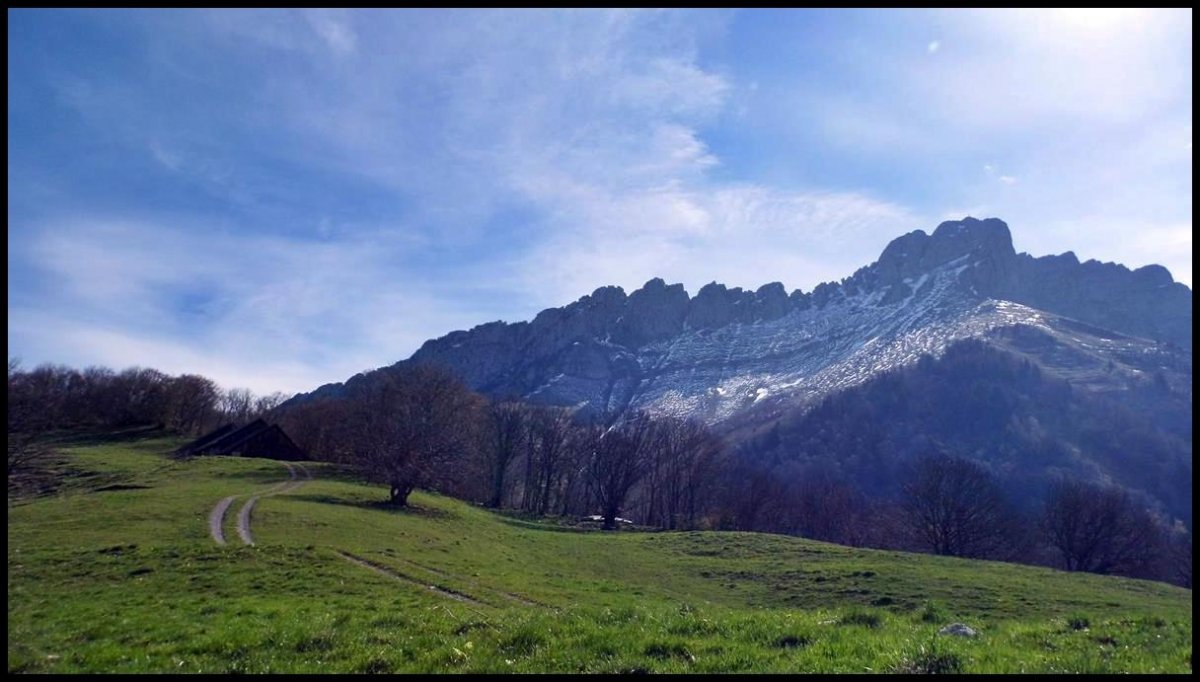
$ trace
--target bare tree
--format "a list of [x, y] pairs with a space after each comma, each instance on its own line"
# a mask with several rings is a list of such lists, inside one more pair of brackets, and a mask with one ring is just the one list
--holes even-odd
[[573, 424], [569, 410], [552, 407], [534, 407], [529, 409], [526, 432], [525, 493], [523, 497], [523, 508], [540, 515], [547, 514], [555, 497], [562, 497], [565, 471], [572, 454], [571, 443]]
[[726, 527], [739, 530], [752, 530], [770, 532], [782, 531], [776, 524], [779, 516], [778, 512], [786, 493], [786, 488], [776, 473], [753, 458], [748, 452], [739, 452], [732, 464], [728, 475], [733, 481], [727, 489], [724, 501]]
[[49, 449], [41, 445], [39, 441], [52, 424], [49, 415], [40, 401], [43, 396], [30, 380], [30, 375], [20, 369], [19, 360], [9, 359], [7, 406], [8, 428], [7, 438], [8, 452], [7, 475], [11, 477], [26, 470], [49, 453]]
[[262, 418], [267, 416], [271, 413], [287, 399], [287, 396], [281, 392], [277, 391], [270, 394], [260, 396], [255, 399], [251, 413], [253, 416]]
[[490, 401], [487, 409], [486, 420], [487, 443], [485, 453], [492, 476], [492, 486], [488, 507], [497, 508], [502, 504], [505, 487], [505, 477], [510, 464], [526, 440], [527, 408], [521, 403], [514, 400]]
[[203, 429], [215, 414], [220, 397], [219, 387], [212, 381], [202, 376], [185, 374], [169, 380], [167, 384], [167, 427], [182, 433], [190, 433]]
[[30, 417], [45, 423], [45, 429], [64, 425], [67, 421], [69, 401], [78, 373], [66, 367], [47, 364], [42, 364], [27, 372], [20, 372], [14, 377], [10, 377], [10, 392], [15, 389], [17, 395], [36, 411]]
[[465, 460], [474, 439], [472, 431], [478, 404], [476, 398], [457, 377], [437, 367], [425, 365], [400, 367], [376, 378], [347, 400], [347, 413], [337, 447], [350, 450], [346, 454], [370, 479], [389, 485], [389, 503], [406, 507], [408, 497], [415, 487], [437, 487], [448, 484], [457, 473], [452, 465], [457, 460]]
[[1050, 545], [1058, 552], [1062, 566], [1065, 570], [1134, 576], [1144, 575], [1162, 548], [1161, 532], [1152, 516], [1133, 501], [1125, 490], [1114, 486], [1100, 486], [1076, 480], [1059, 480], [1052, 485], [1046, 500], [1042, 521], [1042, 529]]
[[356, 464], [351, 443], [354, 439], [350, 421], [348, 401], [343, 399], [320, 398], [289, 407], [278, 416], [279, 424], [292, 438], [299, 447], [317, 459], [330, 460], [352, 465]]
[[818, 471], [802, 476], [792, 490], [788, 516], [792, 519], [793, 532], [804, 537], [830, 542], [851, 545], [861, 545], [866, 539], [866, 519], [870, 505], [856, 489], [826, 472]]
[[254, 398], [253, 392], [246, 388], [233, 388], [224, 392], [221, 397], [221, 411], [225, 419], [238, 424], [247, 423], [250, 419]]
[[670, 417], [656, 418], [657, 447], [653, 448], [648, 466], [645, 496], [647, 522], [671, 529], [682, 527], [693, 528], [706, 500], [711, 500], [717, 473], [723, 463], [724, 443], [701, 423]]
[[987, 470], [971, 460], [937, 455], [920, 460], [903, 488], [902, 507], [908, 527], [922, 546], [936, 554], [980, 558], [1006, 558], [1009, 549], [1007, 545], [1015, 524], [1013, 515], [1002, 493]]
[[598, 431], [595, 427], [573, 423], [567, 434], [567, 442], [559, 469], [561, 473], [556, 487], [559, 492], [557, 508], [560, 515], [583, 514], [594, 508], [594, 497], [589, 475], [591, 459]]
[[620, 512], [630, 491], [645, 475], [652, 448], [656, 445], [658, 434], [654, 421], [646, 414], [637, 414], [630, 419], [606, 429], [598, 426], [592, 427], [590, 442], [590, 457], [587, 467], [588, 479], [593, 493], [601, 505], [604, 530], [615, 530], [616, 518]]
[[134, 367], [125, 370], [118, 374], [115, 380], [119, 393], [123, 396], [121, 413], [117, 417], [117, 423], [122, 425], [143, 424], [154, 424], [165, 426], [167, 419], [167, 389], [169, 377], [161, 372], [151, 369]]
[[78, 403], [69, 419], [76, 424], [97, 424], [112, 425], [116, 423], [122, 407], [123, 397], [117, 390], [116, 374], [110, 369], [103, 367], [91, 366], [84, 369], [81, 375], [82, 382]]

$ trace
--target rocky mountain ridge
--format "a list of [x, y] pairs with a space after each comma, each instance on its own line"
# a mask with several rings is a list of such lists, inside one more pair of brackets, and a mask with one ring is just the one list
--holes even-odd
[[[994, 336], [1017, 326], [1036, 328], [1055, 342], [1040, 345], [1050, 367], [1072, 356], [1063, 368], [1069, 374], [1087, 373], [1097, 386], [1113, 388], [1156, 365], [1161, 354], [1183, 355], [1190, 386], [1191, 291], [1155, 264], [1134, 270], [1113, 263], [1079, 262], [1073, 253], [1038, 258], [1014, 252], [1010, 231], [1002, 220], [969, 218], [941, 223], [931, 235], [917, 229], [890, 242], [877, 261], [839, 282], [819, 284], [812, 292], [787, 292], [777, 281], [751, 291], [710, 283], [691, 298], [680, 284], [668, 285], [657, 277], [628, 295], [619, 287], [605, 286], [567, 306], [542, 311], [531, 322], [489, 323], [426, 342], [407, 362], [434, 362], [449, 366], [480, 392], [596, 411], [643, 409], [699, 418], [717, 425], [747, 413], [765, 414], [813, 401], [926, 354], [938, 355], [953, 340]], [[333, 383], [297, 399], [340, 393], [342, 385]], [[360, 374], [347, 383], [368, 380]]]

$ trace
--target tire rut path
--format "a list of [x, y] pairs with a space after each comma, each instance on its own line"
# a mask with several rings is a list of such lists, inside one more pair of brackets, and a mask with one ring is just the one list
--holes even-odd
[[224, 498], [214, 507], [209, 517], [209, 525], [210, 533], [214, 541], [219, 545], [226, 545], [227, 543], [222, 529], [224, 517], [228, 509], [237, 496], [236, 495]]
[[[459, 577], [472, 583], [475, 588], [492, 592], [513, 601], [529, 606], [548, 608], [554, 608], [547, 604], [529, 598], [519, 594], [481, 585], [477, 581]], [[456, 578], [453, 574], [417, 562], [403, 557], [391, 556], [390, 558], [426, 572], [444, 578]]]
[[[250, 519], [255, 505], [260, 497], [284, 493], [295, 489], [312, 479], [312, 475], [306, 467], [299, 463], [279, 462], [288, 468], [289, 479], [263, 492], [251, 496], [239, 510], [236, 531], [243, 544], [253, 545], [254, 541], [250, 531]], [[240, 495], [233, 495], [219, 501], [209, 515], [209, 531], [214, 541], [219, 545], [227, 545], [223, 529], [224, 518], [232, 504]], [[297, 468], [303, 476], [302, 480], [297, 478]]]
[[[291, 480], [283, 482], [274, 488], [250, 498], [239, 511], [237, 529], [239, 537], [245, 545], [255, 545], [250, 529], [251, 514], [259, 498], [289, 492], [305, 484], [311, 477], [310, 472], [302, 465], [285, 462], [281, 462], [288, 469]], [[297, 480], [297, 467], [303, 474], [305, 478]]]
[[490, 606], [490, 605], [468, 594], [442, 586], [431, 584], [400, 572], [395, 569], [341, 550], [333, 550], [342, 558], [352, 563], [397, 580], [430, 590], [444, 597], [479, 606]]

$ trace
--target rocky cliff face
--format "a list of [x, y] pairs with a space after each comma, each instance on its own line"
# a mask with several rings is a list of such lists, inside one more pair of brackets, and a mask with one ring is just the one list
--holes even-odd
[[[603, 287], [565, 307], [545, 310], [529, 322], [486, 324], [426, 342], [409, 361], [441, 363], [460, 373], [471, 387], [489, 394], [520, 396], [532, 401], [595, 410], [649, 409], [723, 423], [744, 412], [760, 414], [811, 401], [928, 354], [936, 355], [956, 339], [985, 337], [1016, 326], [1035, 327], [1107, 368], [1112, 361], [1118, 377], [1144, 371], [1120, 358], [1144, 360], [1168, 344], [1174, 353], [1185, 353], [1190, 373], [1191, 329], [1191, 291], [1157, 265], [1131, 271], [1114, 263], [1080, 262], [1071, 254], [1036, 258], [1015, 252], [1007, 225], [998, 219], [967, 219], [942, 223], [931, 235], [918, 230], [891, 241], [876, 262], [840, 282], [820, 284], [811, 293], [787, 292], [776, 282], [750, 292], [711, 282], [690, 298], [681, 285], [654, 278], [628, 296], [620, 287]], [[320, 388], [316, 394], [339, 392], [338, 384]]]

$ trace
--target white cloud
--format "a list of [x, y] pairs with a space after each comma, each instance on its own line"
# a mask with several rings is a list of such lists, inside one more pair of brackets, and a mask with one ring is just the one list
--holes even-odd
[[357, 35], [347, 22], [348, 15], [327, 10], [304, 10], [304, 17], [312, 28], [331, 51], [337, 54], [347, 54], [355, 52], [357, 44]]
[[158, 162], [169, 170], [174, 171], [179, 171], [182, 166], [183, 162], [181, 155], [168, 150], [157, 140], [150, 141], [150, 150], [152, 155]]
[[654, 276], [681, 283], [693, 294], [710, 280], [751, 289], [772, 281], [781, 281], [788, 287], [809, 290], [817, 283], [841, 279], [876, 258], [890, 239], [910, 230], [928, 226], [904, 208], [852, 193], [788, 192], [752, 185], [672, 190], [631, 197], [577, 195], [564, 205], [557, 236], [533, 250], [523, 268], [530, 289], [544, 292], [544, 305], [560, 305], [603, 284], [618, 284], [630, 292]]
[[461, 326], [472, 326], [495, 313], [462, 302], [455, 287], [428, 280], [418, 272], [395, 269], [407, 243], [402, 234], [368, 235], [337, 243], [230, 233], [205, 224], [186, 224], [177, 217], [148, 221], [79, 219], [55, 221], [44, 226], [30, 250], [31, 260], [58, 284], [55, 299], [36, 306], [10, 306], [10, 336], [58, 361], [116, 366], [144, 365], [175, 373], [198, 371], [228, 386], [247, 386], [259, 392], [308, 390], [320, 383], [341, 380], [361, 370], [403, 359], [426, 339]]
[[939, 50], [940, 46], [940, 41], [935, 40], [928, 43], [927, 48], [927, 53], [931, 54], [935, 53]]

